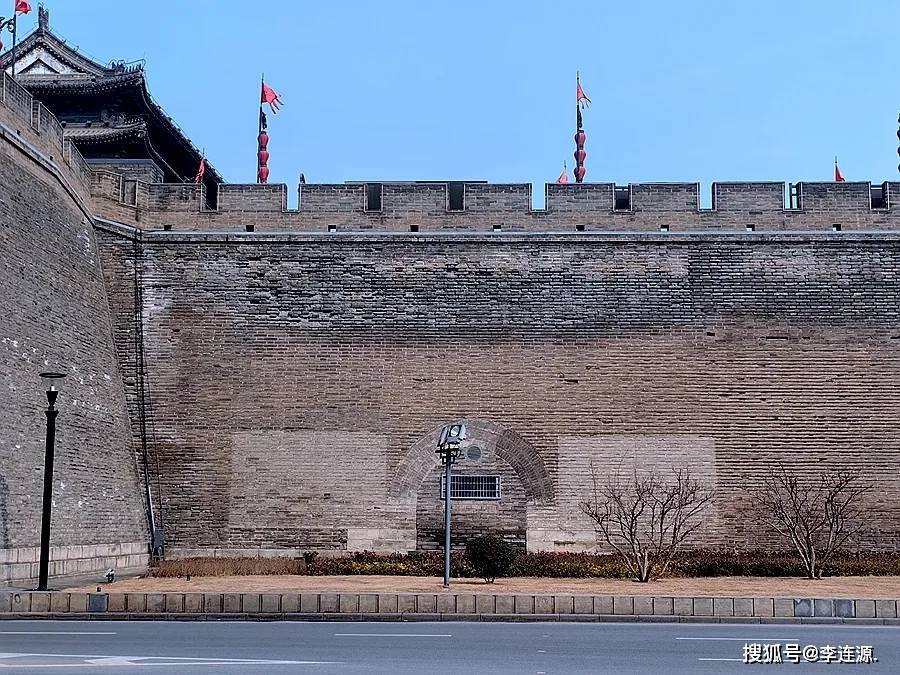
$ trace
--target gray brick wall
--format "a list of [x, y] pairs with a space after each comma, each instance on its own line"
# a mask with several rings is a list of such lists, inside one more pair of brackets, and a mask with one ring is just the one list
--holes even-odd
[[[120, 371], [116, 359], [109, 312], [92, 223], [54, 176], [12, 145], [2, 141], [0, 151], [0, 367], [0, 551], [24, 551], [39, 544], [46, 399], [39, 372], [60, 369], [69, 373], [61, 385], [56, 453], [52, 542], [53, 547], [101, 545], [98, 551], [112, 544], [147, 540]], [[26, 571], [11, 567], [0, 570], [1, 579], [26, 577], [32, 563], [17, 552], [5, 556], [4, 564], [26, 566]]]
[[[897, 234], [626, 234], [587, 238], [579, 234], [385, 235], [223, 235], [168, 232], [143, 234], [145, 338], [161, 467], [160, 495], [174, 546], [243, 548], [270, 544], [333, 548], [403, 548], [434, 535], [436, 462], [427, 441], [441, 423], [460, 416], [492, 430], [494, 447], [507, 447], [501, 468], [526, 502], [505, 520], [512, 532], [524, 521], [531, 548], [588, 548], [576, 508], [591, 458], [625, 457], [666, 466], [674, 456], [694, 465], [718, 490], [714, 512], [698, 543], [767, 545], [766, 535], [749, 519], [741, 489], [778, 461], [808, 473], [824, 467], [863, 466], [876, 489], [870, 504], [867, 545], [892, 547], [900, 543], [897, 476], [900, 355], [895, 347], [900, 253]], [[128, 353], [129, 289], [127, 276], [109, 286], [120, 352]], [[130, 254], [118, 233], [98, 232], [105, 269], [110, 272]], [[461, 526], [477, 529], [486, 508], [464, 507]], [[252, 506], [259, 529], [235, 523]], [[365, 444], [347, 441], [359, 433], [373, 434]], [[307, 449], [306, 434], [319, 440]]]
[[[804, 183], [799, 210], [784, 210], [782, 183], [714, 184], [715, 209], [700, 210], [697, 184], [632, 184], [630, 210], [613, 210], [613, 184], [546, 185], [547, 209], [530, 210], [530, 186], [467, 184], [465, 212], [448, 213], [446, 184], [384, 184], [382, 211], [366, 212], [363, 185], [303, 185], [299, 210], [286, 210], [286, 185], [224, 185], [211, 212], [199, 186], [152, 184], [103, 171], [91, 173], [30, 96], [3, 75], [0, 249], [4, 255], [0, 309], [0, 377], [9, 391], [0, 413], [11, 425], [0, 436], [0, 548], [18, 553], [34, 544], [42, 430], [40, 387], [34, 376], [46, 363], [73, 368], [61, 405], [58, 544], [132, 542], [147, 537], [134, 458], [137, 414], [135, 328], [143, 326], [150, 397], [151, 483], [172, 544], [186, 548], [401, 549], [432, 545], [439, 508], [432, 442], [441, 423], [463, 417], [485, 437], [485, 467], [503, 474], [509, 498], [500, 504], [461, 505], [460, 531], [478, 532], [493, 525], [537, 548], [590, 548], [590, 532], [576, 510], [588, 471], [620, 460], [647, 467], [690, 462], [718, 491], [714, 509], [696, 544], [766, 544], [765, 536], [749, 519], [740, 489], [779, 461], [809, 473], [823, 467], [863, 466], [874, 487], [865, 544], [888, 548], [900, 543], [897, 416], [899, 360], [897, 350], [899, 182], [884, 184], [888, 209], [871, 209], [868, 183]], [[88, 221], [76, 206], [89, 189], [94, 214], [140, 229]], [[416, 227], [428, 235], [389, 236]], [[135, 288], [144, 296], [135, 314]], [[758, 233], [741, 233], [751, 221]]]
[[[382, 210], [367, 211], [365, 185], [300, 185], [300, 210], [286, 210], [288, 188], [284, 185], [222, 185], [217, 209], [200, 208], [204, 198], [200, 190], [189, 190], [193, 186], [137, 183], [130, 192], [123, 186], [115, 190], [101, 181], [94, 181], [92, 191], [97, 214], [148, 230], [221, 231], [291, 232], [360, 231], [409, 231], [413, 226], [420, 231], [522, 231], [571, 232], [579, 228], [585, 231], [687, 231], [743, 231], [751, 222], [758, 231], [830, 231], [835, 223], [845, 230], [893, 230], [900, 222], [900, 204], [897, 183], [883, 183], [889, 208], [873, 208], [869, 183], [801, 183], [800, 209], [784, 209], [785, 183], [776, 182], [714, 183], [711, 187], [713, 209], [701, 209], [698, 183], [650, 183], [629, 185], [630, 208], [617, 210], [613, 206], [613, 184], [546, 185], [546, 209], [531, 210], [531, 186], [526, 184], [465, 184], [465, 211], [448, 211], [447, 184], [383, 184]], [[139, 208], [123, 212], [122, 205]]]
[[164, 171], [151, 159], [91, 159], [86, 161], [91, 170], [103, 170], [119, 174], [131, 180], [139, 180], [149, 184], [162, 183], [164, 179]]

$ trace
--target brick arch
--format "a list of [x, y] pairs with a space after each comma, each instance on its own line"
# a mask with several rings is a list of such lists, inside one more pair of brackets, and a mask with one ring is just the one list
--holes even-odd
[[[540, 504], [552, 503], [554, 499], [553, 484], [542, 458], [534, 446], [517, 433], [501, 425], [485, 420], [465, 419], [469, 439], [482, 440], [491, 444], [498, 458], [509, 464], [520, 479], [529, 503]], [[399, 497], [411, 497], [417, 495], [420, 486], [427, 476], [440, 462], [435, 450], [442, 425], [430, 430], [416, 441], [403, 455], [392, 482], [391, 493]]]

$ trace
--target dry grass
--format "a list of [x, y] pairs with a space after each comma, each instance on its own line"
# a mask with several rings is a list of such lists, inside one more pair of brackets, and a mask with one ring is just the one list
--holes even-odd
[[[871, 577], [836, 577], [813, 581], [800, 578], [726, 577], [668, 579], [644, 584], [625, 580], [590, 578], [571, 579], [563, 578], [503, 578], [490, 585], [479, 580], [467, 579], [453, 580], [452, 590], [457, 592], [518, 593], [560, 593], [677, 596], [774, 597], [900, 598], [900, 577], [892, 576]], [[113, 592], [442, 592], [441, 580], [435, 577], [351, 576], [226, 576], [192, 577], [191, 581], [177, 578], [133, 578], [102, 585], [104, 591]], [[96, 584], [67, 590], [87, 591], [96, 589]]]

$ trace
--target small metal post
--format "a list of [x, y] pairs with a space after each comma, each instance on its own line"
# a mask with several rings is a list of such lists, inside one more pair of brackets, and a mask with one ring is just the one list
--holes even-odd
[[444, 556], [444, 579], [443, 584], [444, 588], [449, 588], [450, 584], [451, 537], [451, 500], [452, 460], [452, 450], [448, 449], [444, 454], [445, 466], [445, 506], [444, 525], [445, 529]]
[[39, 582], [37, 591], [48, 591], [49, 554], [52, 510], [53, 475], [55, 435], [55, 423], [58, 412], [55, 407], [58, 392], [52, 383], [66, 376], [61, 373], [41, 373], [41, 377], [47, 379], [50, 385], [46, 393], [48, 406], [45, 412], [46, 418], [46, 429], [41, 526], [39, 569]]

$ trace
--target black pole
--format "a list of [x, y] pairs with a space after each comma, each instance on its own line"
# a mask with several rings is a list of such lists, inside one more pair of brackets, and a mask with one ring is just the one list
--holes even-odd
[[258, 134], [261, 134], [263, 129], [262, 122], [262, 114], [263, 110], [262, 95], [264, 84], [264, 73], [262, 73], [261, 76], [260, 104], [260, 114], [258, 120]]
[[12, 20], [13, 20], [12, 28], [11, 71], [11, 76], [15, 79], [16, 52], [17, 32], [17, 14], [14, 9]]
[[263, 128], [262, 119], [263, 121], [263, 109], [262, 96], [264, 85], [264, 73], [261, 73], [260, 105], [258, 120], [258, 136], [257, 159], [257, 183], [261, 183], [260, 177], [259, 175], [260, 165], [259, 150], [260, 152], [259, 138], [262, 134]]
[[58, 393], [52, 386], [46, 393], [49, 405], [45, 412], [47, 420], [44, 467], [44, 473], [39, 570], [39, 591], [46, 591], [48, 583], [49, 559], [52, 501], [55, 430], [55, 422], [58, 412], [54, 406]]
[[447, 448], [445, 456], [445, 505], [444, 524], [445, 528], [444, 555], [444, 573], [443, 588], [449, 588], [450, 584], [451, 539], [451, 491], [452, 469], [452, 450]]

